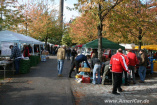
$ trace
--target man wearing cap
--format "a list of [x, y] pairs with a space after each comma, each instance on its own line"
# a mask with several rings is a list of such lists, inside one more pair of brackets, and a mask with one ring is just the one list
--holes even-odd
[[62, 76], [62, 72], [64, 63], [65, 55], [65, 45], [62, 45], [61, 48], [58, 49], [57, 56], [57, 58], [58, 62], [57, 60], [58, 64], [57, 68], [58, 70], [58, 76], [61, 77]]
[[127, 63], [126, 65], [125, 59], [122, 53], [122, 49], [118, 49], [117, 53], [111, 57], [110, 64], [111, 68], [110, 66], [111, 71], [113, 74], [113, 87], [112, 94], [119, 95], [121, 94], [117, 93], [117, 88], [119, 92], [122, 92], [121, 84], [122, 82], [122, 73], [124, 69], [128, 74], [130, 74], [128, 68]]

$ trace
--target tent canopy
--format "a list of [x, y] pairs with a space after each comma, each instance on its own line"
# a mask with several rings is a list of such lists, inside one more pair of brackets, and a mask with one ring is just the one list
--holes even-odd
[[[141, 49], [153, 50], [157, 50], [157, 45], [144, 45], [146, 46], [141, 46]], [[135, 49], [139, 49], [139, 46], [136, 46]]]
[[18, 42], [32, 44], [43, 44], [43, 43], [31, 37], [23, 35], [24, 34], [20, 34], [10, 31], [6, 30], [2, 30], [1, 32], [0, 30], [0, 42], [13, 42], [17, 43]]
[[[121, 48], [121, 49], [125, 50], [125, 47], [121, 46], [118, 44], [108, 40], [106, 38], [102, 38], [102, 48], [106, 49], [110, 48], [108, 49], [117, 49]], [[83, 45], [82, 47], [87, 48], [96, 48], [94, 49], [98, 48], [98, 39], [95, 40], [90, 42]]]
[[71, 47], [82, 47], [84, 45], [82, 44], [78, 45], [74, 45]]

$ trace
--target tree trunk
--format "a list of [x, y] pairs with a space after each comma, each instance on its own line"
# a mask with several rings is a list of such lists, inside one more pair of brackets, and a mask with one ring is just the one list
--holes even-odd
[[61, 28], [63, 28], [63, 10], [64, 4], [64, 0], [60, 0], [59, 13], [59, 19]]
[[102, 60], [102, 29], [103, 31], [102, 19], [101, 6], [99, 3], [99, 11], [98, 9], [99, 13], [98, 15], [99, 15], [100, 22], [97, 27], [98, 31], [98, 57], [101, 62]]
[[47, 46], [47, 42], [48, 38], [46, 35], [45, 42], [45, 50], [48, 50]]

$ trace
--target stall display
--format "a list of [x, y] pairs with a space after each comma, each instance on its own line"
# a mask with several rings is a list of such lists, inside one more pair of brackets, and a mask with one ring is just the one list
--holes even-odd
[[41, 61], [46, 61], [46, 55], [41, 55]]
[[29, 73], [30, 71], [30, 60], [29, 59], [25, 60], [27, 59], [22, 59], [20, 62], [20, 73], [25, 74], [25, 73]]
[[90, 79], [91, 79], [88, 74], [90, 72], [91, 72], [90, 68], [84, 67], [80, 67], [79, 69], [80, 73], [75, 76], [75, 81], [78, 83], [82, 83], [80, 82], [85, 83], [90, 83]]
[[157, 73], [157, 61], [154, 61], [153, 69], [154, 70], [152, 71]]
[[40, 56], [36, 55], [36, 60], [37, 64], [38, 64], [40, 60]]
[[79, 68], [79, 71], [82, 72], [91, 72], [90, 68], [88, 68], [82, 67], [84, 68]]
[[[13, 61], [9, 61], [5, 59], [8, 59], [6, 57], [4, 58], [0, 58], [0, 66], [4, 67], [3, 68], [3, 70], [0, 70], [1, 71], [5, 72], [4, 73], [4, 80], [6, 76], [6, 71], [12, 71], [14, 73], [15, 70], [14, 69]], [[11, 65], [11, 69], [7, 70], [7, 66], [8, 66]]]
[[31, 55], [30, 58], [30, 64], [31, 68], [32, 66], [36, 66], [37, 64], [37, 56], [35, 55]]
[[49, 52], [45, 50], [43, 50], [42, 53], [41, 57], [41, 61], [47, 61], [45, 60], [49, 58]]
[[83, 75], [82, 78], [82, 83], [90, 83], [90, 77], [87, 75]]

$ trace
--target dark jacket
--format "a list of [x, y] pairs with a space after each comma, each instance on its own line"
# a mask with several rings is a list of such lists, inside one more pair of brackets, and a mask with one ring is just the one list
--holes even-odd
[[92, 58], [91, 61], [91, 66], [93, 70], [95, 64], [101, 64], [99, 59], [97, 58]]
[[90, 66], [87, 60], [87, 57], [84, 55], [81, 54], [79, 55], [75, 58], [75, 62], [76, 61], [79, 63], [83, 62], [84, 60], [89, 68], [90, 68]]
[[19, 57], [21, 57], [21, 53], [20, 49], [16, 46], [13, 46], [12, 50], [11, 48], [11, 54], [10, 59], [14, 59], [13, 58], [15, 59]]
[[71, 52], [71, 56], [76, 56], [77, 54], [76, 50], [73, 49]]
[[140, 57], [140, 61], [139, 64], [140, 66], [144, 66], [147, 67], [148, 59], [147, 55], [144, 53], [142, 53]]

